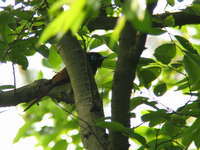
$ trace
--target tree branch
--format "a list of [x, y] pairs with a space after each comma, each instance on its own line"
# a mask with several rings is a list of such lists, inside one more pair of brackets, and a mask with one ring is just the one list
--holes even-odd
[[[39, 97], [40, 95], [40, 98], [45, 97], [43, 96], [48, 96], [59, 101], [63, 101], [70, 104], [74, 103], [72, 89], [70, 83], [65, 84], [53, 87], [52, 88], [51, 80], [41, 79], [20, 88], [0, 93], [0, 107], [13, 106], [15, 106], [21, 103], [27, 103]], [[42, 97], [41, 96], [42, 93]]]
[[80, 133], [84, 147], [88, 150], [103, 150], [107, 149], [107, 140], [105, 136], [105, 130], [101, 128], [96, 127], [96, 120], [104, 117], [103, 111], [103, 107], [102, 102], [98, 93], [98, 90], [96, 86], [95, 81], [93, 76], [88, 62], [86, 57], [86, 53], [82, 49], [77, 39], [69, 33], [62, 38], [60, 43], [61, 49], [60, 47], [60, 52], [63, 60], [66, 66], [70, 79], [74, 93], [76, 109], [78, 113], [78, 117], [82, 119], [79, 120], [80, 128]]
[[[167, 17], [172, 15], [174, 18], [175, 22], [174, 26], [181, 26], [189, 24], [200, 24], [200, 16], [188, 14], [184, 12], [177, 12], [175, 13], [167, 13], [159, 15], [154, 15], [153, 17], [157, 18], [158, 19], [164, 20]], [[161, 23], [159, 23], [153, 22], [153, 26], [158, 27], [167, 27], [167, 26]]]
[[[112, 121], [116, 121], [122, 124], [126, 127], [129, 127], [129, 119], [130, 121], [129, 112], [129, 104], [133, 83], [134, 77], [135, 79], [136, 68], [139, 61], [140, 57], [141, 54], [144, 49], [144, 47], [146, 39], [146, 35], [144, 34], [137, 34], [130, 23], [127, 22], [122, 32], [120, 39], [120, 49], [118, 53], [118, 58], [116, 70], [114, 76], [113, 82], [112, 97], [111, 107], [112, 109]], [[111, 131], [111, 133], [112, 149], [116, 150], [120, 150], [122, 149], [127, 150], [129, 146], [128, 139], [128, 137], [119, 132]]]
[[[163, 20], [168, 16], [172, 15], [174, 18], [175, 22], [174, 26], [181, 26], [189, 24], [200, 24], [200, 16], [188, 14], [184, 12], [177, 12], [175, 13], [166, 13], [157, 15], [153, 15], [153, 18], [155, 18], [155, 20], [161, 19], [160, 23], [153, 21], [153, 27], [167, 27], [167, 25], [164, 25], [162, 20]], [[104, 16], [100, 16], [95, 19], [89, 22], [87, 26], [88, 27], [90, 31], [101, 29], [110, 30], [114, 28], [118, 19], [117, 17], [110, 17]]]

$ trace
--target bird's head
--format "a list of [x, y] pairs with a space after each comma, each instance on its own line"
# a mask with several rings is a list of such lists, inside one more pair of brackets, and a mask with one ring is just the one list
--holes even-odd
[[101, 67], [103, 60], [107, 57], [100, 55], [102, 54], [100, 54], [96, 52], [89, 52], [88, 54], [87, 52], [87, 57], [92, 69], [93, 73], [95, 74], [98, 68]]

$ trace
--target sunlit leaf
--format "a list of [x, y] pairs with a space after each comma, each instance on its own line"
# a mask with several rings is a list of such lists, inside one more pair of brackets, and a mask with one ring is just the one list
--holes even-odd
[[110, 122], [104, 121], [99, 121], [95, 124], [98, 126], [104, 128], [109, 128], [107, 129], [120, 132], [124, 132], [125, 131], [125, 127], [121, 124], [117, 122], [112, 122], [114, 121]]
[[114, 29], [114, 30], [111, 35], [111, 42], [110, 40], [111, 44], [111, 45], [118, 41], [120, 34], [125, 25], [126, 20], [127, 19], [123, 16], [119, 18], [117, 23]]
[[168, 119], [169, 119], [169, 114], [167, 114], [166, 110], [161, 109], [157, 111], [150, 111], [150, 113], [143, 115], [142, 118], [143, 121], [149, 121], [149, 126], [151, 127], [156, 125], [162, 123]]
[[49, 50], [49, 52], [48, 61], [52, 68], [53, 67], [55, 69], [59, 69], [60, 66], [62, 62], [62, 60], [60, 56], [57, 52], [56, 50], [58, 50], [56, 48], [52, 46]]
[[129, 137], [134, 139], [141, 143], [141, 145], [146, 145], [147, 142], [145, 138], [141, 135], [137, 133], [132, 132]]
[[167, 3], [172, 6], [174, 6], [175, 2], [174, 0], [167, 0]]
[[169, 26], [174, 26], [175, 24], [175, 20], [173, 16], [171, 15], [167, 16], [164, 20], [164, 25], [168, 26], [171, 27]]
[[57, 142], [56, 143], [53, 147], [52, 150], [66, 150], [68, 144], [66, 140], [61, 140]]
[[191, 54], [189, 53], [185, 55], [183, 61], [185, 68], [186, 71], [190, 79], [190, 84], [192, 84], [192, 89], [195, 90], [199, 89], [200, 87], [199, 82], [200, 84], [200, 77], [199, 79], [200, 69], [200, 56], [196, 54]]
[[140, 126], [138, 127], [134, 130], [136, 134], [137, 133], [141, 135], [147, 139], [149, 141], [154, 139], [156, 135], [156, 130], [153, 128], [151, 128], [147, 126]]
[[119, 46], [118, 42], [113, 42], [115, 43], [111, 42], [111, 35], [113, 34], [110, 33], [106, 33], [108, 34], [100, 35], [102, 36], [96, 35], [91, 36], [93, 37], [100, 40], [101, 41], [109, 47], [112, 51], [116, 51], [119, 50]]
[[164, 44], [160, 46], [157, 48], [156, 49], [154, 53], [154, 55], [158, 61], [162, 62], [164, 64], [169, 64], [174, 57], [175, 57], [176, 53], [176, 46], [174, 44], [168, 43], [169, 44]]
[[67, 0], [58, 0], [57, 2], [56, 0], [50, 8], [49, 11], [48, 11], [50, 15], [52, 15], [57, 11], [65, 4], [68, 4], [66, 3], [70, 1]]
[[175, 36], [176, 38], [185, 49], [186, 50], [189, 52], [196, 54], [197, 54], [197, 52], [190, 42], [185, 38], [181, 36]]
[[20, 139], [20, 138], [25, 137], [28, 135], [28, 133], [27, 135], [28, 130], [32, 124], [32, 122], [26, 122], [18, 131], [18, 132], [13, 140], [14, 143], [18, 142]]
[[83, 18], [81, 16], [79, 19], [79, 15], [82, 13], [84, 13], [83, 10], [84, 7], [86, 2], [85, 0], [77, 0], [73, 2], [69, 10], [64, 11], [50, 23], [44, 31], [40, 38], [39, 43], [40, 44], [44, 43], [47, 40], [51, 37], [57, 34], [59, 34], [60, 37], [64, 35], [65, 31], [66, 32], [73, 26], [74, 22], [78, 22], [81, 23]]

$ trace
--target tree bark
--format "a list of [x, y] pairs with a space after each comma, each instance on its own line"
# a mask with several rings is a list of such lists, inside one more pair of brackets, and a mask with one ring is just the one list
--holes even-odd
[[53, 87], [52, 88], [51, 80], [42, 79], [40, 80], [34, 81], [34, 82], [27, 85], [13, 90], [2, 92], [0, 92], [0, 107], [15, 106], [22, 103], [26, 103], [30, 102], [35, 99], [39, 97], [38, 96], [41, 98], [45, 96], [48, 96], [58, 101], [63, 101], [69, 104], [73, 104], [74, 102], [72, 89], [70, 83], [68, 83], [61, 85]]
[[82, 49], [77, 39], [69, 33], [62, 38], [60, 44], [61, 48], [60, 49], [60, 53], [65, 64], [69, 75], [72, 87], [74, 92], [76, 109], [78, 113], [80, 128], [80, 133], [84, 147], [88, 150], [103, 150], [107, 149], [107, 144], [108, 146], [107, 140], [105, 134], [105, 130], [100, 128], [96, 127], [96, 120], [104, 117], [103, 110], [103, 106], [96, 86], [95, 81], [86, 57], [86, 53]]
[[[174, 13], [166, 13], [152, 16], [154, 19], [152, 23], [153, 25], [153, 27], [167, 27], [167, 25], [163, 24], [165, 18], [169, 16], [173, 16], [174, 18], [175, 24], [172, 26], [181, 26], [189, 24], [200, 24], [200, 16], [188, 14], [184, 12], [178, 12]], [[117, 17], [113, 17], [101, 16], [89, 22], [89, 24], [87, 26], [91, 32], [92, 31], [94, 30], [101, 29], [110, 30], [114, 28], [117, 22], [118, 18]], [[159, 22], [158, 22], [154, 20], [159, 20]]]
[[[133, 81], [135, 77], [136, 68], [139, 61], [140, 56], [144, 48], [144, 46], [146, 39], [146, 35], [142, 34], [143, 35], [137, 34], [137, 33], [129, 22], [127, 22], [123, 30], [122, 31], [119, 43], [120, 44], [120, 48], [118, 54], [118, 58], [116, 70], [114, 75], [112, 93], [112, 100], [111, 104], [112, 112], [112, 121], [114, 121], [118, 122], [122, 124], [126, 127], [129, 127], [129, 119], [130, 121], [129, 112], [129, 104], [131, 93], [131, 92], [133, 85]], [[128, 139], [129, 138], [122, 133], [114, 131], [111, 131], [111, 136], [112, 150], [128, 150], [129, 146]]]

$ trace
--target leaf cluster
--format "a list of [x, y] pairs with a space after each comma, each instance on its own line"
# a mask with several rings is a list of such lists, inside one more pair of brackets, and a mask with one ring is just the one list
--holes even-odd
[[[142, 6], [139, 0], [130, 0], [126, 2], [118, 0], [113, 1], [109, 0], [100, 2], [95, 0], [78, 0], [74, 1], [64, 0], [52, 1], [54, 0], [30, 1], [16, 0], [16, 6], [9, 6], [4, 8], [0, 13], [0, 62], [4, 62], [11, 61], [12, 63], [21, 65], [26, 70], [29, 64], [28, 57], [38, 53], [44, 57], [42, 62], [45, 66], [58, 71], [62, 65], [62, 61], [58, 52], [57, 42], [69, 29], [75, 35], [80, 42], [83, 49], [87, 51], [93, 50], [97, 48], [101, 50], [102, 55], [107, 56], [102, 66], [98, 71], [96, 75], [96, 81], [101, 95], [105, 104], [110, 103], [110, 98], [113, 82], [113, 74], [116, 68], [116, 62], [118, 58], [120, 35], [127, 21], [131, 22], [132, 26], [139, 32], [151, 35], [158, 36], [167, 33], [170, 37], [170, 41], [164, 41], [154, 49], [152, 57], [141, 57], [136, 72], [137, 77], [135, 81], [132, 85], [132, 91], [140, 92], [144, 89], [150, 90], [156, 98], [164, 96], [170, 90], [176, 88], [176, 91], [180, 92], [195, 97], [183, 106], [174, 111], [170, 111], [166, 108], [161, 107], [158, 102], [152, 97], [137, 95], [131, 97], [129, 106], [130, 116], [134, 119], [139, 116], [133, 112], [138, 107], [146, 105], [149, 109], [139, 118], [148, 126], [138, 126], [131, 128], [127, 128], [117, 122], [109, 122], [104, 120], [96, 123], [99, 127], [106, 128], [122, 133], [134, 142], [138, 144], [138, 150], [180, 150], [187, 149], [193, 141], [196, 147], [200, 149], [200, 130], [199, 126], [200, 106], [199, 102], [200, 80], [200, 46], [193, 41], [200, 39], [200, 25], [187, 25], [180, 27], [174, 27], [176, 24], [175, 16], [171, 15], [161, 20], [157, 19], [151, 15], [146, 6], [158, 1], [156, 0], [148, 0], [145, 7]], [[49, 100], [46, 100], [40, 103], [40, 107], [34, 106], [24, 116], [25, 124], [22, 126], [14, 140], [16, 142], [25, 137], [34, 136], [38, 141], [38, 145], [42, 145], [44, 149], [62, 150], [67, 148], [71, 142], [76, 145], [76, 149], [84, 149], [81, 145], [80, 136], [76, 131], [79, 131], [78, 122], [79, 118], [75, 117], [76, 113], [72, 107], [64, 104], [65, 110], [69, 110], [69, 113], [62, 110]], [[102, 34], [91, 31], [88, 24], [99, 17], [107, 18], [118, 17], [119, 19], [114, 28], [108, 31], [103, 29]], [[196, 2], [182, 12], [193, 15], [200, 15], [199, 9], [200, 4]], [[155, 22], [161, 23], [165, 26], [171, 27], [180, 33], [169, 33], [167, 29], [153, 26]], [[14, 87], [9, 85], [0, 86], [0, 91]], [[175, 0], [167, 0], [168, 5], [175, 6]], [[44, 119], [52, 121], [51, 125], [42, 124]], [[195, 33], [191, 35], [189, 28], [195, 29]], [[63, 134], [68, 136], [63, 138]], [[53, 146], [49, 143], [55, 143]], [[102, 22], [102, 26], [106, 23]]]

